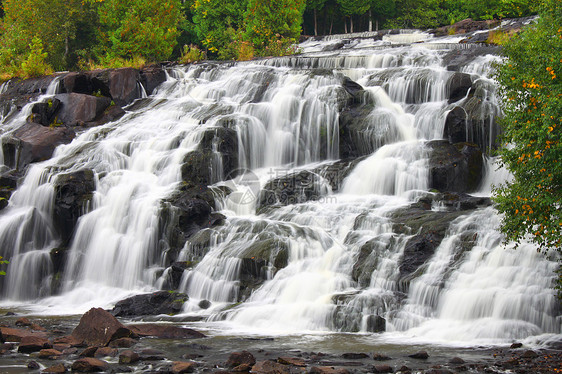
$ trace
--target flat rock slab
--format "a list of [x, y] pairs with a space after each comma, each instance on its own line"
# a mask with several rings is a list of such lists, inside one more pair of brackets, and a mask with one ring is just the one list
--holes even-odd
[[197, 331], [191, 329], [169, 325], [149, 324], [134, 324], [132, 325], [128, 325], [128, 328], [134, 333], [140, 336], [144, 336], [145, 337], [149, 336], [154, 337], [165, 339], [188, 339], [203, 338], [207, 336]]
[[5, 341], [17, 342], [21, 341], [23, 337], [30, 336], [34, 336], [43, 338], [47, 339], [47, 334], [43, 332], [33, 332], [28, 330], [4, 327], [0, 327], [0, 332]]

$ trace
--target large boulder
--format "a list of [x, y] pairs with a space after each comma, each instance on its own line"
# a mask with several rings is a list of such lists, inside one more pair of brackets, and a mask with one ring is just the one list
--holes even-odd
[[38, 336], [34, 335], [23, 336], [19, 344], [18, 351], [20, 353], [27, 353], [38, 352], [44, 349], [52, 348], [52, 345], [49, 340], [43, 337]]
[[72, 364], [71, 369], [72, 371], [81, 372], [105, 372], [109, 368], [109, 364], [105, 361], [94, 358], [89, 357], [85, 357], [77, 360]]
[[464, 67], [471, 63], [478, 57], [490, 54], [495, 55], [499, 55], [501, 50], [500, 47], [482, 46], [475, 46], [468, 49], [454, 49], [446, 53], [443, 57], [443, 63], [449, 71], [460, 71]]
[[82, 316], [78, 326], [73, 331], [71, 335], [75, 339], [80, 340], [89, 346], [106, 346], [112, 341], [120, 338], [136, 336], [131, 329], [122, 324], [112, 315], [108, 312], [100, 308], [92, 308]]
[[62, 144], [69, 144], [75, 136], [74, 130], [64, 127], [46, 127], [35, 123], [27, 122], [17, 130], [8, 138], [3, 140], [4, 163], [8, 166], [18, 170], [22, 170], [31, 163], [47, 160], [51, 157], [56, 147]]
[[27, 104], [32, 101], [34, 101], [41, 95], [45, 94], [58, 75], [49, 75], [51, 76], [46, 76], [31, 78], [25, 80], [13, 79], [6, 83], [4, 92], [0, 94], [0, 114], [6, 115], [13, 109], [19, 111]]
[[103, 96], [95, 96], [77, 93], [66, 93], [57, 95], [54, 97], [61, 102], [60, 108], [57, 113], [57, 120], [63, 124], [70, 127], [77, 126], [81, 126], [87, 123], [95, 120], [102, 115], [107, 108], [111, 105], [111, 99]]
[[157, 87], [166, 80], [166, 74], [163, 68], [159, 65], [151, 65], [143, 67], [140, 71], [140, 80], [147, 94], [147, 95], [151, 95], [156, 87]]
[[188, 295], [182, 293], [178, 293], [165, 291], [159, 291], [153, 293], [133, 296], [123, 300], [119, 301], [111, 311], [112, 314], [117, 317], [128, 316], [158, 315], [161, 314], [175, 314], [181, 311], [182, 306], [188, 299]]
[[293, 174], [282, 176], [278, 178], [272, 179], [268, 182], [260, 192], [259, 199], [259, 207], [265, 207], [271, 205], [288, 205], [306, 202], [306, 201], [317, 200], [328, 193], [331, 185], [319, 175], [309, 171], [304, 170]]
[[65, 174], [59, 174], [55, 181], [55, 196], [53, 221], [64, 243], [68, 243], [71, 238], [75, 228], [78, 218], [86, 212], [87, 206], [92, 199], [95, 188], [95, 179], [93, 171], [88, 169]]
[[430, 171], [430, 180], [429, 187], [440, 191], [463, 192], [468, 192], [473, 191], [479, 186], [483, 173], [483, 161], [481, 152], [476, 145], [467, 143], [460, 143], [454, 146], [445, 140], [436, 140], [426, 143], [430, 149], [429, 169]]

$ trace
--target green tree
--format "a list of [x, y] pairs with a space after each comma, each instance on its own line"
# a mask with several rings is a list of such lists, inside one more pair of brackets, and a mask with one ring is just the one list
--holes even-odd
[[98, 11], [100, 23], [100, 38], [102, 53], [107, 55], [111, 58], [129, 58], [140, 56], [152, 61], [166, 60], [171, 54], [177, 42], [176, 38], [181, 34], [178, 28], [182, 19], [180, 0], [131, 0], [127, 1], [117, 0], [105, 0], [99, 3]]
[[[193, 21], [196, 33], [202, 46], [207, 49], [216, 56], [220, 50], [226, 49], [234, 40], [238, 31], [243, 30], [244, 22], [244, 16], [247, 6], [247, 0], [221, 1], [223, 0], [195, 0], [191, 8], [193, 16]], [[228, 58], [232, 56], [224, 56], [224, 58]]]
[[30, 51], [27, 45], [32, 44], [33, 38], [39, 38], [47, 55], [46, 61], [54, 68], [58, 70], [71, 68], [76, 61], [76, 52], [81, 49], [88, 48], [91, 44], [96, 18], [89, 3], [85, 3], [80, 0], [68, 0], [64, 1], [52, 0], [3, 0], [5, 14], [3, 21], [5, 31], [2, 35], [2, 45], [0, 52], [2, 61], [10, 60], [14, 68], [29, 56]]
[[523, 239], [530, 240], [543, 252], [550, 250], [562, 251], [562, 80], [562, 3], [558, 0], [543, 0], [538, 22], [510, 40], [504, 47], [505, 61], [498, 69], [497, 76], [505, 101], [502, 125], [504, 132], [504, 146], [500, 152], [503, 165], [513, 174], [513, 180], [503, 185], [495, 191], [495, 199], [499, 211], [504, 213], [502, 228], [507, 240], [512, 240], [518, 243]]
[[337, 1], [341, 8], [343, 15], [349, 17], [350, 21], [350, 32], [353, 33], [354, 31], [353, 19], [353, 15], [360, 15], [365, 13], [369, 10], [371, 5], [369, 0], [337, 0]]
[[318, 35], [318, 29], [317, 12], [323, 8], [327, 0], [307, 0], [306, 3], [306, 10], [312, 10], [313, 12], [314, 26], [314, 36]]
[[305, 0], [249, 0], [246, 15], [246, 37], [254, 46], [259, 55], [272, 56], [284, 54], [289, 50], [291, 45], [296, 42], [301, 32], [301, 25], [303, 17], [303, 13], [306, 5]]

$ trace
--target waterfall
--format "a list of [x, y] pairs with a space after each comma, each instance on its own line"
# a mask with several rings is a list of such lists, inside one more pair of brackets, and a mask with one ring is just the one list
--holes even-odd
[[[181, 313], [248, 331], [270, 334], [301, 333], [305, 331], [380, 333], [388, 339], [407, 339], [453, 344], [496, 344], [548, 334], [560, 334], [562, 317], [552, 288], [558, 257], [544, 257], [525, 242], [515, 251], [497, 230], [501, 219], [489, 201], [491, 188], [510, 177], [497, 169], [489, 151], [496, 145], [498, 100], [491, 67], [500, 57], [483, 54], [449, 70], [446, 57], [471, 48], [447, 38], [435, 38], [422, 32], [391, 35], [370, 34], [309, 40], [301, 44], [303, 54], [236, 63], [205, 62], [167, 69], [167, 80], [142, 100], [127, 107], [123, 118], [81, 131], [71, 143], [59, 146], [51, 159], [30, 165], [0, 216], [0, 255], [11, 261], [1, 282], [3, 303], [28, 306], [43, 314], [81, 313], [93, 306], [109, 308], [124, 297], [170, 287], [190, 295]], [[61, 191], [69, 177], [86, 172], [91, 191], [76, 209], [78, 217], [67, 238], [61, 231], [59, 215]], [[24, 124], [33, 104], [1, 117], [3, 141]], [[455, 107], [463, 108], [459, 142], [453, 145], [441, 140], [447, 137], [448, 116]], [[458, 178], [473, 178], [474, 172], [462, 174], [469, 162], [484, 174], [469, 195], [453, 183]], [[453, 97], [452, 80], [464, 78], [459, 97]], [[56, 78], [39, 102], [60, 91]], [[201, 206], [215, 211], [209, 220]], [[11, 172], [9, 165], [2, 165], [2, 173]], [[200, 213], [206, 222], [196, 222]]]

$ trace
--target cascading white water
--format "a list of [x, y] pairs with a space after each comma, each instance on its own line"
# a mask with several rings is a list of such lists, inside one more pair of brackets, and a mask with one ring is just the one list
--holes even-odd
[[[48, 313], [81, 312], [92, 306], [108, 306], [127, 295], [153, 290], [167, 283], [165, 238], [160, 226], [163, 202], [181, 187], [184, 157], [199, 147], [205, 135], [223, 128], [236, 131], [238, 168], [252, 172], [226, 182], [218, 135], [210, 143], [210, 181], [216, 182], [217, 204], [228, 217], [224, 225], [203, 230], [189, 239], [175, 260], [189, 265], [178, 287], [190, 297], [182, 312], [208, 317], [210, 321], [226, 320], [232, 325], [265, 333], [316, 331], [379, 331], [382, 325], [393, 336], [448, 342], [495, 343], [547, 333], [560, 333], [560, 314], [550, 287], [557, 264], [542, 257], [525, 244], [517, 253], [501, 245], [497, 214], [492, 207], [475, 209], [452, 222], [436, 252], [405, 282], [400, 276], [407, 243], [419, 233], [402, 228], [393, 215], [430, 195], [430, 150], [425, 141], [443, 138], [446, 114], [450, 111], [448, 80], [455, 74], [443, 66], [443, 55], [453, 48], [450, 40], [424, 45], [391, 47], [387, 44], [431, 39], [425, 34], [389, 36], [386, 41], [353, 40], [339, 52], [323, 51], [326, 41], [303, 43], [303, 55], [240, 63], [207, 63], [169, 70], [169, 79], [141, 106], [132, 105], [122, 119], [84, 132], [68, 145], [58, 147], [52, 160], [33, 165], [0, 217], [0, 255], [11, 259], [3, 295], [12, 300], [38, 299], [44, 313], [50, 304], [59, 309]], [[86, 206], [73, 235], [62, 280], [62, 295], [48, 297], [53, 274], [49, 252], [61, 244], [52, 223], [55, 184], [60, 175], [85, 169], [93, 170], [95, 190], [91, 204]], [[491, 129], [467, 129], [467, 137], [488, 148], [493, 142], [493, 123], [498, 111], [490, 67], [495, 57], [481, 57], [461, 69], [473, 79], [473, 92], [455, 104], [466, 108], [484, 102], [466, 122]], [[364, 116], [354, 137], [361, 159], [336, 162], [341, 154], [340, 114], [355, 103], [360, 100]], [[272, 180], [295, 188], [295, 196], [275, 196], [272, 207], [262, 201], [258, 190]], [[359, 99], [346, 91], [344, 75], [365, 87]], [[488, 172], [478, 193], [487, 196], [499, 177]], [[26, 119], [25, 110], [2, 125], [6, 130], [15, 129]], [[433, 201], [427, 210], [436, 214], [454, 209], [444, 203]], [[235, 192], [225, 197], [220, 192], [224, 185]], [[308, 198], [306, 192], [314, 191], [314, 198]]]

